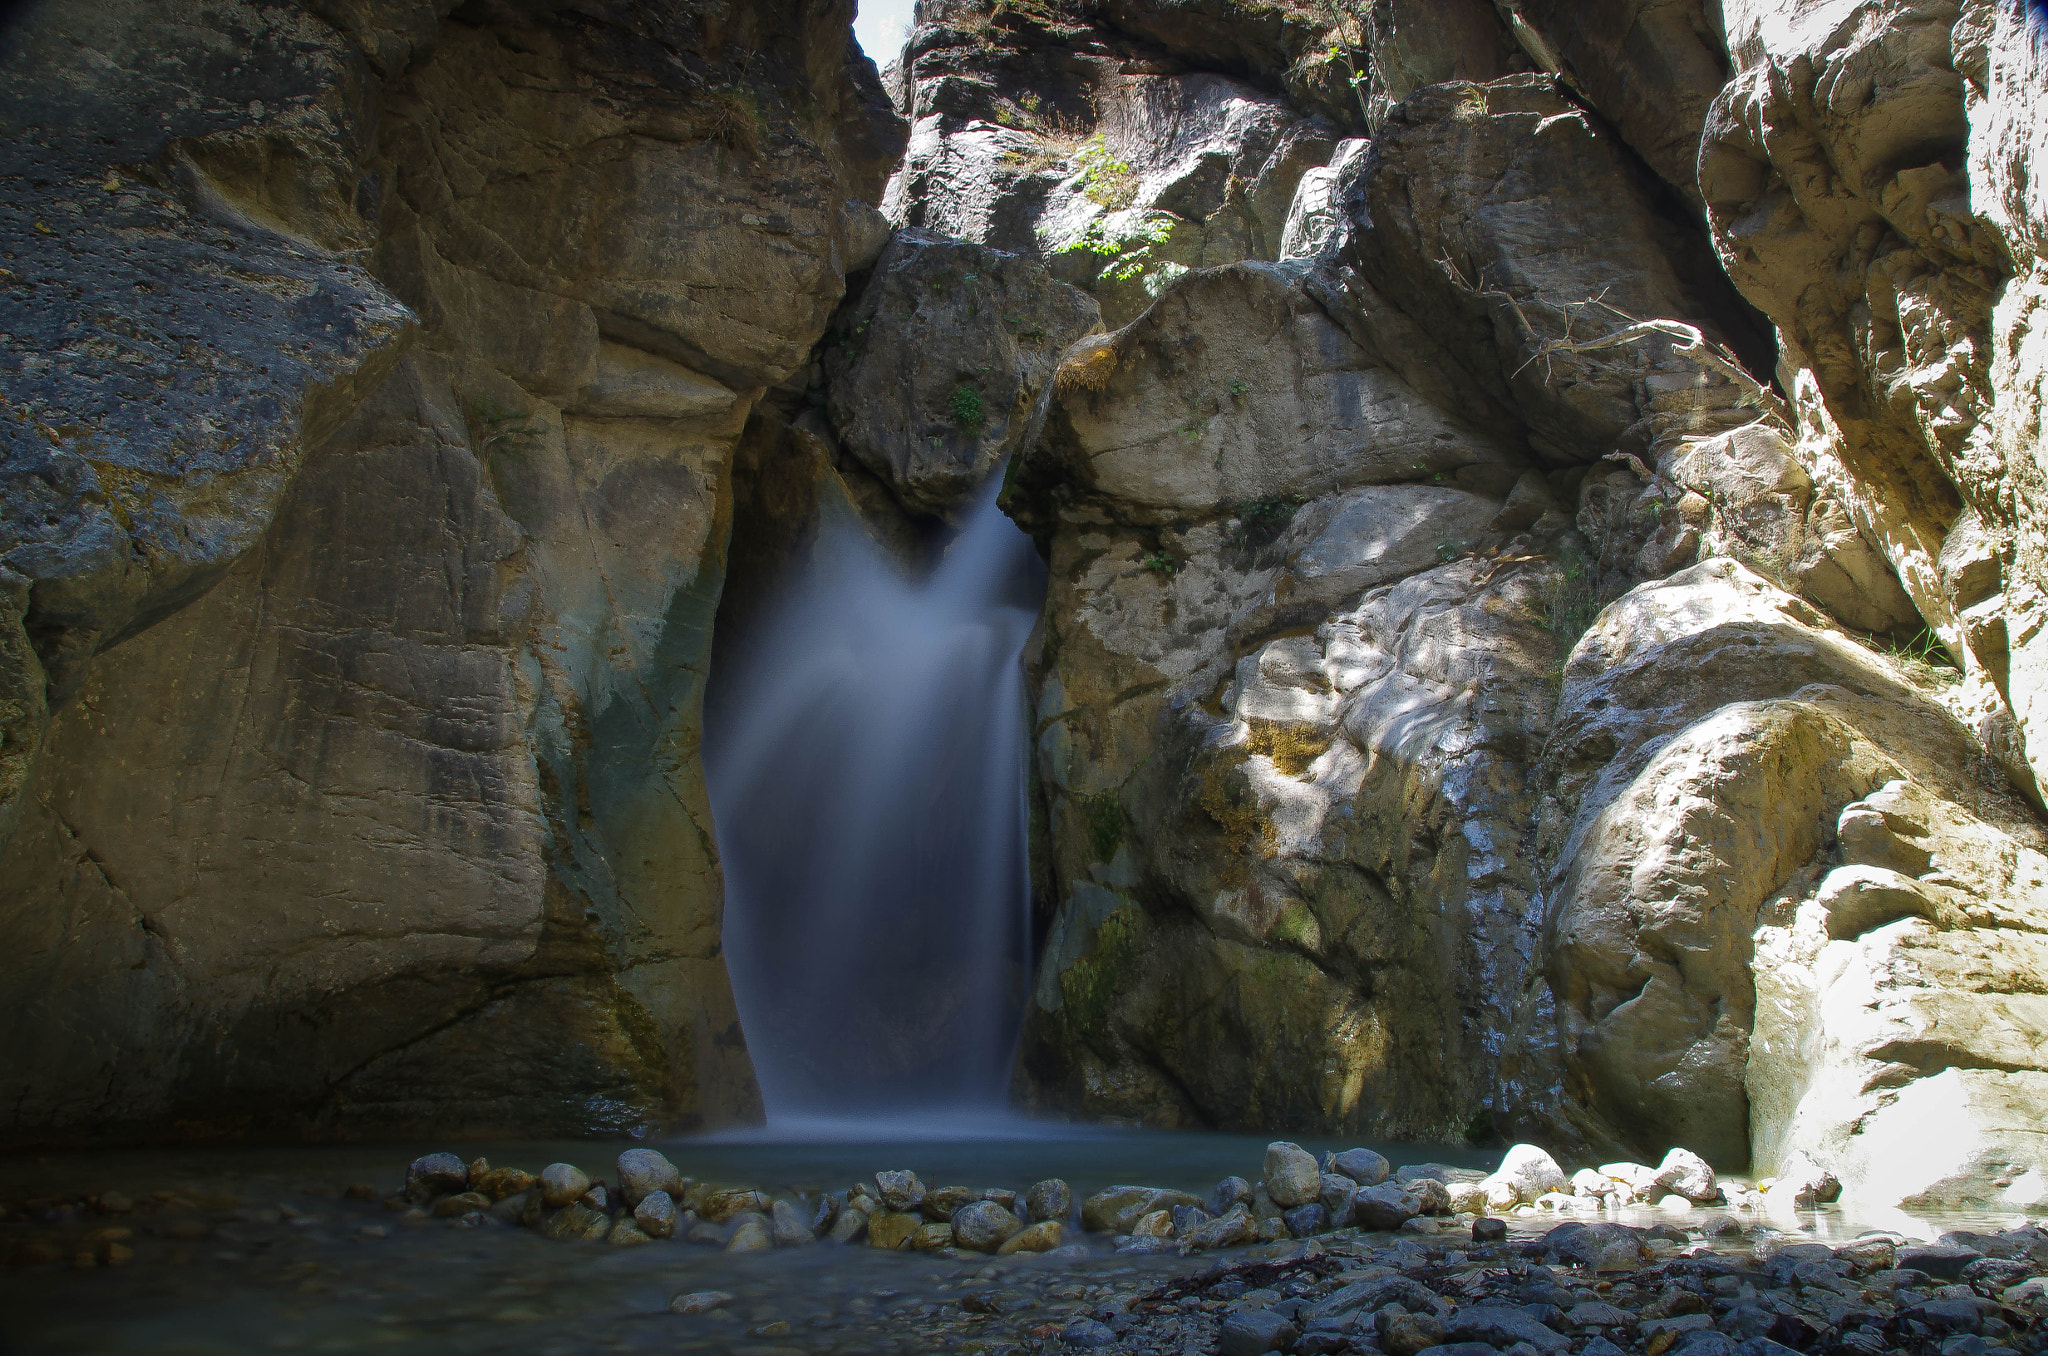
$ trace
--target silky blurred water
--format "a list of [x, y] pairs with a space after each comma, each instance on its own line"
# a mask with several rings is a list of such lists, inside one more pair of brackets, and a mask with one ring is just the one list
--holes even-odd
[[827, 520], [811, 564], [736, 661], [722, 669], [707, 713], [706, 766], [727, 886], [723, 937], [728, 969], [771, 1124], [793, 1117], [846, 1117], [899, 1126], [1001, 1107], [1029, 978], [1025, 710], [1020, 655], [1043, 591], [1043, 570], [1027, 538], [997, 509], [993, 483], [924, 578], [911, 577], [851, 519]]

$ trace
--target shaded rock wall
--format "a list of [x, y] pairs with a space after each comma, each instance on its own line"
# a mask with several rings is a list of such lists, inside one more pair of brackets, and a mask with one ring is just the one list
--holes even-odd
[[697, 758], [701, 697], [730, 527], [733, 451], [762, 392], [805, 364], [845, 285], [882, 244], [872, 207], [902, 137], [868, 66], [848, 60], [850, 6], [630, 5], [225, 5], [180, 28], [150, 6], [36, 5], [6, 35], [20, 238], [8, 281], [32, 291], [9, 340], [6, 559], [9, 832], [0, 862], [0, 924], [8, 949], [8, 1134], [614, 1132], [749, 1117], [759, 1105], [718, 949], [720, 882]]

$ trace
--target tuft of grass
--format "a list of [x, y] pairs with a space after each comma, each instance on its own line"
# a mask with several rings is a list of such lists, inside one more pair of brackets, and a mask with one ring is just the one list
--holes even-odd
[[759, 155], [766, 141], [766, 124], [758, 102], [751, 91], [735, 88], [722, 88], [707, 91], [702, 106], [702, 118], [708, 138], [719, 141], [735, 152], [747, 155]]

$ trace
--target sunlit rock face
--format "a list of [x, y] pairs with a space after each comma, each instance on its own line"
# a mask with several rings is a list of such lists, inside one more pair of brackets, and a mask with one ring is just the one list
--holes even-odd
[[[2043, 1014], [2034, 1010], [2038, 821], [2023, 643], [2006, 637], [2031, 601], [2027, 478], [2043, 405], [2031, 325], [2044, 211], [2032, 165], [2040, 54], [2016, 5], [1573, 6], [1528, 2], [1428, 21], [1382, 6], [1353, 38], [1358, 100], [1320, 100], [1258, 59], [1290, 31], [1254, 5], [927, 6], [897, 86], [914, 144], [887, 205], [894, 218], [1038, 254], [1099, 297], [1112, 332], [1069, 350], [1043, 436], [1014, 470], [1010, 505], [1049, 552], [1052, 580], [1036, 674], [1045, 948], [1017, 1080], [1033, 1105], [1176, 1124], [1294, 1125], [1418, 1135], [1515, 1128], [1577, 1156], [1654, 1157], [1674, 1143], [1766, 1171], [1803, 1152], [1873, 1203], [1995, 1201], [2039, 1178]], [[1902, 1171], [1899, 1147], [1938, 1130], [1951, 1152]], [[1192, 190], [1205, 157], [1235, 186], [1214, 206]], [[1277, 244], [1259, 194], [1294, 190]], [[1271, 168], [1291, 136], [1306, 167]]]
[[180, 7], [55, 3], [30, 6], [8, 31], [9, 155], [43, 182], [6, 203], [19, 321], [9, 324], [2, 719], [7, 831], [0, 857], [7, 1137], [236, 1132], [623, 1131], [746, 1117], [759, 1105], [719, 952], [720, 885], [697, 758], [699, 703], [729, 532], [733, 451], [760, 393], [806, 363], [853, 270], [870, 262], [887, 234], [871, 207], [902, 140], [870, 67], [847, 61], [850, 5], [750, 6], [505, 6], [450, 17], [442, 5]]

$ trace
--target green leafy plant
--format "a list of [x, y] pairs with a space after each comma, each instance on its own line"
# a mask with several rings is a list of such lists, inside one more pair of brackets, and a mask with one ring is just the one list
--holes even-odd
[[1172, 554], [1166, 548], [1162, 547], [1141, 561], [1142, 567], [1163, 578], [1170, 577], [1181, 569], [1185, 562]]
[[986, 412], [981, 393], [970, 383], [964, 381], [957, 384], [949, 400], [949, 409], [953, 423], [963, 431], [972, 434], [978, 432], [986, 422]]
[[1113, 233], [1106, 231], [1101, 220], [1091, 221], [1077, 239], [1053, 251], [1057, 255], [1086, 254], [1108, 259], [1099, 276], [1113, 283], [1141, 278], [1154, 262], [1152, 249], [1170, 241], [1176, 223], [1171, 217], [1159, 216], [1131, 230]]
[[1117, 159], [1107, 146], [1104, 134], [1098, 132], [1076, 155], [1083, 194], [1098, 205], [1111, 210], [1120, 210], [1130, 206], [1136, 199], [1138, 180], [1129, 162]]
[[1240, 379], [1233, 379], [1228, 385], [1231, 400], [1235, 404], [1241, 404], [1250, 387], [1246, 382]]

